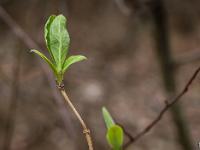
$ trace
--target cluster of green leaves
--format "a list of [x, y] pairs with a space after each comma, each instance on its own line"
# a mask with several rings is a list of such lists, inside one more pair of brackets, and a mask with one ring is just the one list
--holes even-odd
[[[33, 49], [30, 51], [35, 53], [41, 57], [42, 59], [46, 61], [49, 66], [52, 70], [56, 78], [58, 85], [60, 85], [61, 84], [63, 80], [64, 74], [69, 67], [70, 66], [75, 63], [86, 59], [86, 57], [81, 55], [68, 56], [68, 55], [70, 40], [68, 32], [66, 28], [66, 19], [63, 15], [59, 15], [57, 16], [54, 15], [50, 16], [45, 25], [44, 34], [46, 44], [48, 51], [50, 55], [50, 59], [45, 56], [44, 54], [37, 50]], [[123, 140], [123, 132], [122, 128], [118, 125], [116, 125], [112, 118], [110, 114], [104, 106], [102, 110], [103, 115], [107, 129], [107, 132], [106, 137], [109, 144], [113, 150], [122, 150]]]
[[69, 48], [70, 40], [70, 38], [68, 32], [66, 28], [66, 19], [63, 15], [59, 15], [57, 16], [53, 15], [51, 16], [50, 16], [45, 25], [44, 34], [45, 39], [47, 48], [50, 55], [50, 59], [49, 59], [43, 54], [37, 50], [34, 49], [30, 51], [33, 52], [37, 54], [44, 60], [45, 60], [52, 70], [56, 78], [57, 82], [60, 85], [62, 83], [64, 74], [71, 64], [87, 59], [86, 58], [86, 57], [81, 55], [69, 56], [67, 56]]
[[109, 144], [113, 150], [122, 150], [123, 142], [123, 130], [120, 126], [115, 123], [107, 109], [104, 106], [102, 109], [103, 116], [107, 129], [106, 137]]

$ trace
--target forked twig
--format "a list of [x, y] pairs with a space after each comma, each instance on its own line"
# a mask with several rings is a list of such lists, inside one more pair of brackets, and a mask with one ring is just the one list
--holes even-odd
[[194, 73], [185, 86], [181, 92], [174, 98], [170, 101], [165, 100], [165, 106], [160, 112], [156, 118], [140, 132], [136, 135], [135, 136], [131, 136], [131, 134], [122, 126], [124, 130], [124, 132], [129, 138], [129, 142], [124, 145], [124, 149], [128, 147], [132, 144], [136, 142], [137, 141], [151, 130], [162, 118], [167, 111], [184, 96], [187, 92], [189, 88], [199, 73], [200, 71], [200, 66]]

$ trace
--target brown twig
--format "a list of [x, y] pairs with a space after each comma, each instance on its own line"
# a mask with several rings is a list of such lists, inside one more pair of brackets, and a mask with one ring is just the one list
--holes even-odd
[[118, 124], [123, 130], [124, 134], [128, 137], [129, 141], [123, 145], [124, 148], [128, 147], [131, 143], [132, 145], [133, 140], [134, 142], [134, 137], [132, 136], [130, 132], [128, 132], [124, 126], [120, 123], [116, 122], [116, 124]]
[[136, 142], [137, 141], [151, 130], [162, 118], [167, 111], [176, 103], [186, 94], [190, 86], [197, 76], [200, 71], [200, 66], [194, 73], [187, 83], [182, 91], [174, 98], [170, 101], [165, 100], [165, 106], [160, 112], [156, 118], [140, 132], [136, 135], [135, 136], [131, 136], [131, 135], [128, 131], [127, 132], [123, 126], [122, 126], [124, 130], [124, 133], [129, 137], [130, 141], [124, 145], [124, 149], [128, 147], [132, 144]]
[[58, 88], [63, 96], [65, 100], [68, 104], [69, 106], [72, 110], [76, 116], [82, 126], [83, 130], [83, 135], [84, 133], [88, 146], [89, 150], [93, 150], [92, 138], [91, 137], [90, 131], [87, 127], [86, 124], [79, 113], [76, 109], [75, 107], [69, 98], [64, 88], [64, 84], [60, 85], [59, 84]]

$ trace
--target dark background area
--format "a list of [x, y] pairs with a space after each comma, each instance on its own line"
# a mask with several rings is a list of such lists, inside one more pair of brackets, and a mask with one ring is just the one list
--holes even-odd
[[[49, 0], [0, 0], [0, 126], [0, 150], [86, 150], [87, 146], [78, 121], [67, 105], [65, 105], [57, 90], [47, 65], [42, 66], [39, 58], [29, 52], [31, 48], [38, 48], [47, 55], [43, 35], [43, 27], [49, 15], [63, 13], [68, 19], [68, 29], [71, 39], [70, 54], [84, 54], [89, 60], [73, 65], [65, 75], [65, 87], [71, 99], [90, 127], [96, 150], [109, 149], [105, 136], [106, 131], [101, 112], [102, 106], [106, 106], [116, 121], [123, 125], [133, 136], [148, 125], [158, 114], [164, 105], [164, 100], [182, 89], [194, 71], [199, 66], [200, 58], [200, 0], [169, 0], [163, 1], [153, 0]], [[177, 111], [168, 114], [146, 135], [127, 149], [148, 150], [184, 150], [198, 149], [197, 144], [200, 140], [200, 95], [199, 76], [188, 92], [178, 104], [178, 109], [181, 108], [180, 114], [184, 120], [181, 125], [176, 124]], [[186, 141], [180, 138], [181, 132], [186, 132]], [[126, 136], [125, 142], [129, 141]]]

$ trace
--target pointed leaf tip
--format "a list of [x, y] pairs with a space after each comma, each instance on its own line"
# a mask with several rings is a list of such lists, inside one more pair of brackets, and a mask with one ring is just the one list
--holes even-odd
[[108, 129], [115, 125], [115, 123], [113, 119], [108, 111], [104, 106], [102, 109], [102, 112], [103, 116], [107, 129]]
[[44, 30], [44, 36], [47, 48], [51, 57], [49, 60], [45, 55], [40, 52], [36, 50], [32, 50], [29, 52], [33, 52], [40, 56], [42, 59], [46, 61], [53, 71], [57, 79], [57, 81], [61, 82], [63, 79], [64, 73], [69, 67], [71, 65], [74, 63], [87, 59], [85, 56], [78, 55], [76, 56], [71, 56], [69, 57], [67, 56], [70, 43], [70, 39], [69, 34], [67, 30], [67, 20], [65, 16], [61, 14], [57, 15], [51, 15], [48, 19], [45, 25]]
[[69, 46], [70, 42], [70, 38], [66, 27], [67, 20], [66, 19], [63, 15], [57, 15], [59, 16], [54, 16], [50, 17], [45, 26], [45, 37], [48, 48], [51, 55], [51, 56], [55, 62], [56, 66], [59, 71], [63, 70], [62, 69], [63, 64], [67, 56]]
[[46, 23], [45, 22], [44, 32], [44, 36], [47, 48], [54, 63], [55, 63], [55, 59], [52, 52], [50, 42], [50, 35], [49, 37], [50, 27], [51, 25], [56, 16], [55, 15], [51, 15], [48, 19]]
[[84, 56], [80, 55], [73, 55], [75, 56], [70, 56], [70, 57], [66, 59], [63, 65], [63, 70], [62, 68], [63, 72], [64, 73], [69, 67], [70, 66], [75, 63], [78, 62], [88, 59]]
[[35, 54], [39, 55], [43, 60], [45, 60], [52, 70], [57, 77], [57, 72], [56, 68], [52, 62], [42, 53], [37, 50], [33, 49], [29, 52], [37, 53]]

